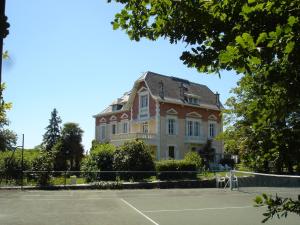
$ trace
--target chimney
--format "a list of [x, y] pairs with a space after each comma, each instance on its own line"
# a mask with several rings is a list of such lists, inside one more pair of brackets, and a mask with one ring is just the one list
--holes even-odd
[[163, 100], [164, 98], [164, 85], [162, 79], [159, 83], [159, 95]]
[[185, 90], [183, 89], [185, 89], [183, 84], [182, 82], [179, 88], [180, 90], [180, 96], [183, 100], [184, 98], [184, 94]]
[[215, 94], [216, 100], [216, 104], [219, 108], [220, 106], [220, 95], [217, 91]]

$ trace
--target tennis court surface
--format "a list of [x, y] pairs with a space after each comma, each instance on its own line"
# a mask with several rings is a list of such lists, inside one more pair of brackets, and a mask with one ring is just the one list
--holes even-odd
[[[237, 225], [241, 224], [250, 225], [260, 224], [263, 218], [262, 214], [267, 209], [253, 207], [253, 199], [256, 194], [212, 188], [213, 189], [162, 189], [140, 190], [93, 190], [59, 191], [0, 191], [0, 225], [122, 225], [197, 225], [201, 224], [206, 225], [215, 225], [226, 224]], [[285, 219], [280, 219], [275, 218], [265, 224], [283, 224], [294, 225], [299, 224], [299, 217], [291, 214]]]

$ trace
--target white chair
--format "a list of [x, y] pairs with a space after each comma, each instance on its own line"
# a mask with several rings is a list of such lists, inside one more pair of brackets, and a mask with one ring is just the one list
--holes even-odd
[[236, 188], [238, 189], [239, 188], [238, 183], [238, 177], [235, 175], [228, 176], [227, 172], [226, 175], [225, 180], [227, 180], [226, 185], [225, 183], [224, 189], [226, 189], [226, 187], [230, 187], [230, 182], [231, 184], [231, 189]]
[[216, 187], [219, 188], [224, 186], [225, 188], [225, 181], [226, 181], [225, 177], [221, 177], [221, 176], [217, 174], [216, 177]]
[[239, 188], [238, 181], [238, 177], [235, 175], [232, 176], [232, 182], [231, 180], [232, 187], [230, 188], [237, 188], [238, 189]]

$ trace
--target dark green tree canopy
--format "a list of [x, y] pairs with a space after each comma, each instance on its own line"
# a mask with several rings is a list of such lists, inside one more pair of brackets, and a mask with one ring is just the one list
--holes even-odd
[[51, 113], [51, 117], [49, 121], [49, 125], [46, 128], [46, 132], [43, 136], [43, 143], [47, 151], [50, 151], [52, 148], [54, 146], [61, 136], [61, 129], [60, 125], [62, 121], [58, 114], [57, 109], [56, 111], [55, 107]]
[[120, 28], [125, 30], [130, 39], [138, 41], [142, 38], [147, 38], [151, 40], [156, 40], [161, 37], [169, 39], [170, 43], [185, 42], [191, 49], [182, 53], [181, 58], [187, 66], [196, 68], [202, 72], [218, 72], [223, 69], [229, 70], [233, 69], [241, 74], [263, 66], [264, 64], [283, 63], [287, 61], [299, 64], [299, 57], [296, 56], [299, 51], [299, 33], [300, 29], [299, 16], [300, 11], [299, 4], [300, 0], [274, 0], [270, 1], [262, 0], [226, 0], [222, 1], [216, 0], [186, 0], [182, 1], [166, 0], [159, 1], [141, 0], [114, 0], [125, 5], [120, 13], [116, 14], [113, 23], [113, 28], [116, 29]]
[[[55, 169], [60, 170], [64, 170], [68, 169], [75, 170], [79, 170], [80, 168], [80, 163], [83, 157], [84, 150], [82, 144], [81, 145], [83, 131], [79, 126], [77, 123], [65, 123], [62, 130], [60, 139], [55, 146], [54, 150], [56, 153], [55, 165]], [[67, 165], [68, 163], [69, 161], [69, 166]]]

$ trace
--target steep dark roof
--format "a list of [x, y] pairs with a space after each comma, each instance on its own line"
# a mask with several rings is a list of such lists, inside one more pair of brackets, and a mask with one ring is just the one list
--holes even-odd
[[[175, 77], [163, 75], [148, 71], [136, 81], [133, 88], [130, 92], [126, 92], [122, 97], [112, 102], [112, 104], [110, 105], [100, 113], [94, 116], [95, 117], [105, 114], [110, 114], [118, 111], [113, 112], [112, 105], [121, 103], [122, 107], [119, 111], [129, 110], [137, 90], [137, 84], [142, 81], [145, 81], [146, 85], [148, 86], [149, 90], [153, 97], [162, 101], [180, 104], [188, 104], [187, 99], [189, 97], [197, 97], [199, 100], [199, 106], [210, 108], [218, 110], [223, 108], [222, 104], [218, 105], [216, 100], [216, 96], [207, 86], [191, 82], [187, 80]], [[163, 99], [160, 94], [161, 90], [161, 84], [163, 84]], [[184, 97], [179, 89], [184, 89]]]
[[[210, 105], [217, 106], [216, 100], [216, 96], [207, 86], [191, 82], [190, 81], [175, 77], [163, 75], [151, 72], [147, 72], [144, 78], [146, 83], [148, 86], [152, 95], [157, 98], [161, 98], [160, 94], [161, 90], [161, 82], [163, 83], [164, 95], [164, 99], [167, 100], [181, 102], [185, 103], [185, 102], [180, 90], [180, 87], [184, 87], [184, 92], [185, 96], [194, 96], [200, 99], [200, 105]], [[222, 108], [222, 103], [221, 106]]]

